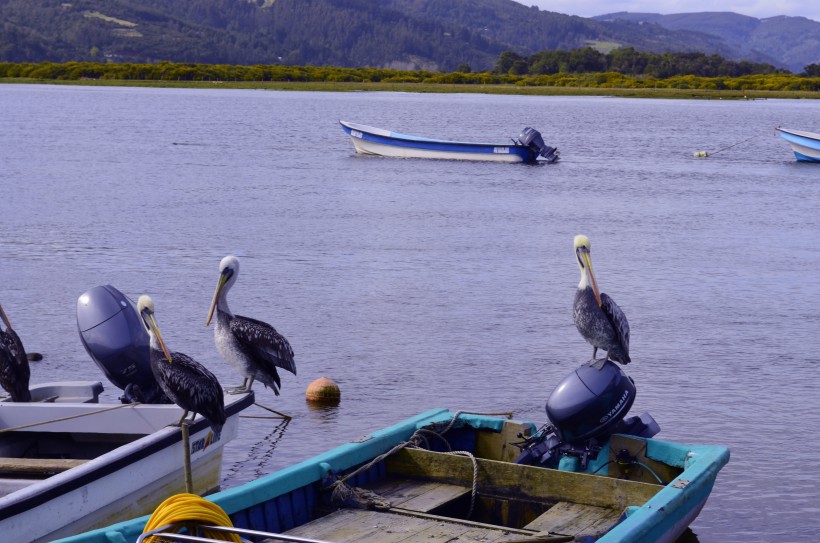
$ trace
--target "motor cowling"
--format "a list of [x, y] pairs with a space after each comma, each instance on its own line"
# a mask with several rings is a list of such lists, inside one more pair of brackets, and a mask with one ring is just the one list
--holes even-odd
[[119, 388], [127, 391], [125, 396], [127, 401], [140, 401], [146, 403], [159, 403], [167, 401], [159, 389], [150, 367], [149, 337], [138, 314], [135, 303], [112, 285], [104, 285], [92, 288], [81, 295], [77, 303], [77, 324], [82, 343], [87, 352], [109, 381]]
[[546, 404], [547, 415], [561, 440], [568, 443], [578, 444], [594, 438], [606, 437], [615, 430], [619, 423], [627, 414], [635, 399], [636, 389], [634, 382], [619, 366], [610, 361], [606, 361], [600, 370], [588, 364], [584, 364], [563, 378], [550, 395]]
[[539, 131], [531, 127], [525, 127], [519, 136], [519, 140], [521, 144], [530, 148], [535, 154], [547, 159], [548, 162], [553, 162], [558, 159], [557, 149], [553, 147], [546, 145]]

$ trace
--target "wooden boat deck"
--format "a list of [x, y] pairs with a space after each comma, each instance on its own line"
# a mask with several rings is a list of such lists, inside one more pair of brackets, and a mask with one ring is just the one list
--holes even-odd
[[385, 510], [339, 509], [286, 532], [290, 535], [332, 542], [433, 543], [450, 541], [524, 543], [571, 541], [575, 538], [597, 539], [617, 524], [626, 505], [641, 505], [659, 489], [657, 485], [545, 469], [479, 459], [478, 492], [473, 513], [468, 519], [472, 482], [472, 462], [469, 458], [417, 450], [404, 450], [384, 461], [389, 476], [363, 486], [378, 495], [381, 502], [390, 502]]
[[[509, 543], [570, 541], [579, 537], [589, 537], [597, 539], [619, 522], [620, 512], [611, 508], [559, 502], [522, 528], [511, 528], [442, 516], [407, 508], [413, 506], [434, 509], [448, 503], [453, 496], [469, 495], [469, 489], [452, 485], [434, 485], [420, 481], [414, 482], [404, 481], [395, 497], [402, 501], [400, 507], [394, 507], [387, 511], [379, 511], [356, 509], [342, 509], [286, 532], [287, 535], [335, 542], [388, 543], [432, 543], [458, 541], [462, 542]], [[395, 495], [385, 494], [387, 498], [393, 499]], [[267, 543], [274, 543], [277, 539], [269, 539]]]

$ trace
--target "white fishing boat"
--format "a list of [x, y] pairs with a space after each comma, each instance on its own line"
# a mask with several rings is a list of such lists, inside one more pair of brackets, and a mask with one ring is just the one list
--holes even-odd
[[[185, 491], [183, 435], [178, 425], [183, 410], [173, 404], [148, 404], [98, 403], [104, 385], [99, 382], [48, 383], [31, 388], [32, 403], [0, 401], [0, 533], [3, 541], [19, 543], [52, 541], [57, 538], [148, 513], [170, 495]], [[199, 417], [189, 427], [189, 445], [193, 492], [203, 495], [219, 490], [224, 445], [237, 436], [239, 412], [255, 403], [251, 394], [225, 395], [227, 421], [219, 433], [214, 433], [207, 421]]]
[[541, 162], [552, 163], [559, 159], [558, 149], [545, 144], [541, 135], [537, 130], [529, 127], [524, 129], [517, 140], [513, 139], [505, 143], [479, 143], [430, 138], [403, 134], [362, 124], [340, 121], [343, 130], [349, 135], [357, 153], [367, 155], [404, 158], [423, 158], [480, 161], [534, 163], [542, 158]]
[[90, 356], [123, 396], [101, 403], [104, 386], [99, 380], [46, 383], [29, 387], [31, 401], [13, 401], [9, 394], [0, 394], [0, 541], [19, 543], [45, 542], [150, 512], [168, 496], [188, 490], [202, 496], [219, 490], [224, 446], [238, 435], [239, 413], [254, 403], [254, 393], [224, 393], [226, 423], [217, 431], [200, 415], [180, 426], [183, 409], [159, 395], [147, 361], [147, 333], [139, 321], [133, 301], [109, 285], [92, 289], [79, 298], [77, 316], [79, 334]]

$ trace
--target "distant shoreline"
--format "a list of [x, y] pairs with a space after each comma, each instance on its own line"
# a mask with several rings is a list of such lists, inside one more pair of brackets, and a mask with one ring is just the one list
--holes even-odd
[[311, 82], [289, 81], [194, 81], [142, 80], [63, 80], [20, 78], [0, 78], [0, 84], [37, 84], [110, 87], [167, 88], [273, 90], [335, 92], [393, 92], [416, 93], [467, 93], [540, 96], [602, 96], [640, 98], [753, 100], [768, 99], [820, 99], [820, 92], [814, 91], [725, 90], [702, 89], [569, 87], [499, 84], [398, 83], [394, 82]]

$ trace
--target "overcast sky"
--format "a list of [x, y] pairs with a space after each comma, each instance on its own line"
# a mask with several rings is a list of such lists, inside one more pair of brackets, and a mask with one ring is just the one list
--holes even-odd
[[722, 11], [733, 12], [758, 18], [764, 18], [778, 15], [801, 16], [820, 21], [820, 0], [723, 0], [716, 6], [715, 0], [516, 0], [527, 6], [535, 5], [541, 9], [571, 15], [587, 17], [622, 11], [666, 14], [713, 11]]

